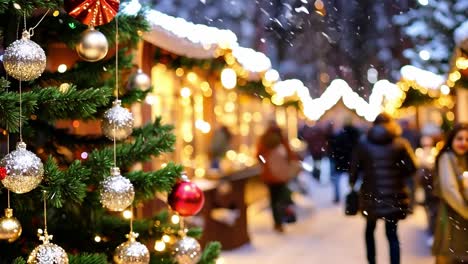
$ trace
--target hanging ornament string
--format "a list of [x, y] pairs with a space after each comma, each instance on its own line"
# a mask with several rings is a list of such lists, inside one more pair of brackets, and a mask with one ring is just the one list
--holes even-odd
[[[115, 89], [116, 97], [116, 101], [117, 103], [119, 99], [118, 78], [118, 65], [119, 43], [119, 35], [118, 20], [118, 16], [116, 16], [115, 19], [116, 28], [115, 39], [115, 45], [116, 49], [115, 62], [116, 63], [115, 70]], [[116, 129], [116, 125], [114, 122], [113, 144], [114, 152], [114, 166], [117, 167], [116, 147], [116, 133], [117, 127]]]
[[[11, 153], [10, 152], [9, 143], [10, 145], [10, 139], [9, 126], [7, 122], [6, 126], [7, 136], [7, 144], [6, 148], [7, 150], [7, 154]], [[10, 208], [10, 191], [11, 190], [7, 189], [7, 206], [9, 210]], [[6, 92], [8, 92], [8, 88], [6, 88]], [[7, 77], [8, 79], [8, 74]]]
[[133, 233], [133, 216], [134, 218], [133, 213], [134, 209], [132, 204], [130, 208], [131, 213], [130, 222], [130, 233]]
[[46, 199], [46, 195], [47, 191], [45, 190], [43, 190], [43, 199], [44, 215], [44, 233], [47, 234], [47, 210]]
[[48, 9], [42, 17], [34, 27], [27, 29], [26, 16], [25, 12], [24, 15], [24, 31], [28, 31], [28, 34], [29, 32], [30, 36], [33, 36], [34, 34], [34, 29], [38, 27], [39, 25], [47, 15], [49, 13], [50, 9]]

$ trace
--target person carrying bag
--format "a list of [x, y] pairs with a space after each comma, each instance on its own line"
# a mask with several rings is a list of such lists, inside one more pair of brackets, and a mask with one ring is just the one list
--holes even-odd
[[274, 230], [278, 232], [284, 232], [283, 225], [287, 211], [290, 215], [292, 202], [290, 195], [290, 191], [287, 186], [288, 181], [297, 176], [301, 169], [301, 164], [296, 154], [291, 150], [286, 138], [284, 137], [280, 128], [274, 121], [271, 121], [265, 132], [260, 138], [257, 147], [257, 155], [262, 167], [260, 177], [263, 182], [267, 185], [270, 195], [270, 202], [274, 223]]

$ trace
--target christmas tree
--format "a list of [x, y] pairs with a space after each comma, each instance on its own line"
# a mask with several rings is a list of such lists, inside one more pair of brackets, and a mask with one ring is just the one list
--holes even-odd
[[[180, 165], [169, 163], [155, 171], [136, 171], [131, 169], [136, 163], [145, 162], [164, 153], [172, 151], [175, 140], [171, 126], [163, 124], [160, 119], [129, 131], [131, 136], [114, 144], [100, 132], [93, 135], [76, 135], [69, 129], [59, 129], [56, 122], [67, 120], [76, 124], [80, 122], [97, 122], [113, 106], [117, 97], [125, 108], [143, 100], [148, 91], [135, 88], [128, 80], [134, 66], [131, 52], [140, 40], [141, 33], [149, 29], [142, 9], [137, 15], [118, 14], [118, 39], [116, 20], [103, 15], [105, 22], [96, 28], [105, 35], [109, 48], [109, 54], [96, 54], [104, 58], [96, 62], [78, 60], [67, 69], [66, 65], [40, 73], [45, 65], [32, 63], [33, 70], [26, 72], [28, 68], [11, 69], [12, 56], [20, 60], [28, 56], [6, 49], [19, 39], [24, 28], [32, 41], [36, 42], [45, 52], [46, 59], [53, 57], [59, 59], [57, 47], [68, 47], [70, 52], [84, 42], [80, 35], [87, 27], [80, 16], [72, 17], [67, 6], [77, 2], [106, 3], [108, 8], [120, 1], [76, 1], [42, 0], [24, 1], [0, 0], [0, 47], [4, 69], [0, 67], [0, 73], [4, 76], [0, 80], [0, 141], [2, 145], [0, 175], [3, 183], [0, 198], [3, 208], [11, 207], [22, 228], [22, 235], [9, 240], [5, 237], [11, 235], [0, 228], [0, 263], [25, 263], [32, 250], [42, 243], [36, 234], [41, 231], [43, 240], [49, 239], [43, 227], [47, 218], [47, 232], [54, 235], [52, 242], [67, 251], [70, 263], [110, 263], [117, 247], [127, 240], [125, 234], [139, 233], [137, 240], [145, 244], [164, 241], [168, 244], [182, 240], [185, 236], [200, 236], [200, 229], [191, 229], [181, 235], [178, 215], [170, 211], [156, 212], [152, 218], [134, 218], [131, 231], [129, 220], [123, 217], [121, 212], [111, 212], [102, 206], [109, 208], [121, 202], [119, 196], [110, 196], [106, 204], [102, 182], [110, 179], [111, 168], [118, 167], [122, 175], [130, 181], [134, 191], [133, 205], [137, 206], [145, 201], [155, 199], [155, 193], [170, 193], [182, 174], [183, 169]], [[19, 190], [8, 164], [15, 161], [11, 155], [7, 156], [7, 149], [12, 153], [18, 141], [24, 141], [32, 153], [18, 152], [22, 155], [33, 155], [30, 161], [22, 165], [37, 168], [33, 173], [42, 173], [39, 163], [43, 163], [43, 176], [40, 182], [28, 182], [28, 189]], [[181, 252], [174, 255], [170, 248], [164, 251], [160, 242], [158, 252], [148, 245], [151, 257], [150, 263], [178, 263]], [[211, 243], [192, 261], [200, 263], [214, 263], [219, 254], [220, 247], [218, 243]], [[106, 134], [112, 139], [118, 137], [115, 124]], [[125, 210], [132, 220], [133, 206]], [[113, 176], [121, 177], [119, 172], [113, 169]], [[43, 213], [44, 199], [47, 204], [46, 214]], [[124, 114], [129, 112], [124, 108], [119, 108]], [[108, 121], [118, 122], [107, 116]], [[40, 157], [41, 161], [35, 160], [34, 156]], [[115, 119], [122, 118], [118, 113]], [[130, 235], [129, 242], [135, 237]]]
[[455, 29], [467, 20], [468, 1], [462, 0], [418, 0], [419, 6], [395, 17], [393, 21], [402, 26], [403, 33], [409, 37], [413, 45], [412, 47], [404, 51], [404, 56], [409, 59], [412, 65], [431, 71], [438, 74], [444, 74], [448, 72], [450, 67], [450, 59], [455, 47], [454, 34]]

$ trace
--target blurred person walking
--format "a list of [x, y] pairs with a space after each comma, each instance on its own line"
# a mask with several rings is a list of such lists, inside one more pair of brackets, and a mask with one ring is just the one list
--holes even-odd
[[362, 185], [359, 193], [360, 209], [367, 221], [365, 236], [368, 264], [376, 264], [376, 253], [374, 233], [378, 219], [384, 219], [386, 234], [389, 244], [391, 264], [400, 264], [400, 248], [397, 230], [398, 221], [407, 217], [409, 206], [409, 192], [406, 186], [407, 179], [416, 171], [416, 163], [414, 153], [408, 141], [401, 137], [401, 127], [388, 115], [383, 113], [378, 115], [368, 133], [366, 137], [362, 138], [355, 149], [350, 169], [350, 185], [353, 190], [360, 175], [362, 179]]
[[283, 225], [288, 207], [292, 204], [291, 193], [287, 186], [288, 181], [299, 173], [300, 168], [292, 168], [292, 164], [297, 164], [298, 156], [292, 151], [286, 138], [283, 134], [280, 128], [275, 121], [270, 121], [266, 130], [259, 140], [257, 147], [257, 156], [262, 166], [260, 178], [268, 187], [270, 195], [270, 203], [274, 224], [274, 230], [278, 232], [284, 232]]
[[290, 210], [290, 205], [292, 205], [291, 192], [287, 185], [288, 181], [297, 175], [300, 170], [297, 154], [292, 151], [286, 138], [282, 133], [281, 129], [275, 121], [270, 121], [266, 130], [260, 138], [257, 147], [257, 156], [262, 166], [260, 177], [267, 186], [270, 193], [270, 202], [274, 223], [274, 229], [278, 232], [284, 232], [283, 223], [286, 217], [286, 213]]
[[331, 139], [329, 143], [330, 149], [330, 157], [332, 166], [331, 171], [332, 170], [331, 176], [334, 187], [334, 198], [333, 202], [337, 204], [340, 200], [341, 195], [340, 188], [340, 180], [343, 173], [348, 173], [350, 166], [352, 156], [352, 152], [359, 140], [360, 135], [360, 131], [355, 127], [354, 127], [350, 118], [346, 118], [343, 128], [338, 131]]
[[427, 231], [429, 236], [428, 243], [429, 246], [432, 246], [433, 242], [433, 238], [437, 214], [437, 209], [439, 205], [439, 201], [438, 197], [434, 194], [433, 181], [435, 170], [434, 172], [435, 158], [438, 150], [434, 146], [434, 141], [432, 137], [428, 136], [423, 136], [421, 139], [421, 144], [422, 148], [418, 148], [416, 151], [416, 155], [418, 160], [419, 166], [417, 174], [417, 180], [418, 185], [422, 187], [424, 191], [424, 199], [423, 203], [426, 213], [428, 226]]
[[434, 239], [433, 253], [436, 257], [436, 264], [468, 263], [468, 172], [468, 124], [457, 124], [452, 131], [448, 134], [445, 144], [436, 159], [436, 169], [437, 173], [434, 178], [434, 191], [440, 198], [435, 234]]
[[320, 180], [321, 170], [321, 160], [327, 156], [328, 142], [329, 137], [327, 128], [321, 126], [325, 126], [321, 122], [317, 122], [314, 126], [308, 127], [310, 126], [305, 126], [302, 135], [307, 144], [307, 148], [309, 153], [312, 157], [313, 163], [312, 175], [315, 179]]
[[221, 159], [225, 156], [226, 152], [230, 149], [232, 134], [229, 130], [227, 126], [223, 125], [214, 132], [209, 151], [210, 156], [211, 160], [211, 169], [220, 169], [220, 165]]

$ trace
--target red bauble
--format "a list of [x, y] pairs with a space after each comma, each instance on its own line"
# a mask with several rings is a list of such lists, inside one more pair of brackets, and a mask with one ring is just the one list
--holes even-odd
[[92, 26], [97, 26], [109, 23], [116, 15], [119, 9], [120, 0], [65, 0], [65, 9], [68, 14], [84, 24]]
[[6, 179], [5, 178], [7, 175], [7, 171], [5, 167], [0, 167], [0, 180]]
[[179, 213], [179, 215], [184, 216], [192, 216], [197, 214], [202, 208], [205, 200], [203, 191], [195, 184], [189, 181], [181, 181], [176, 183], [168, 197], [168, 202], [172, 209]]

